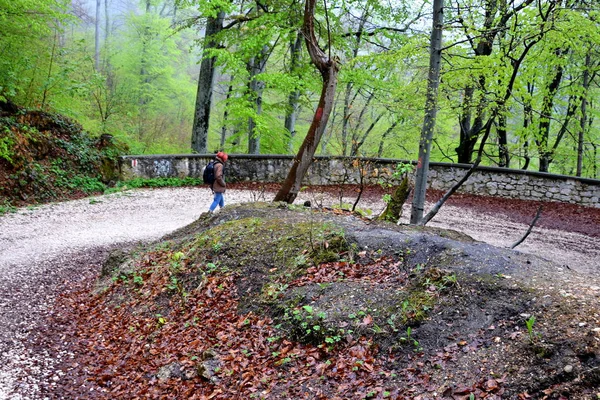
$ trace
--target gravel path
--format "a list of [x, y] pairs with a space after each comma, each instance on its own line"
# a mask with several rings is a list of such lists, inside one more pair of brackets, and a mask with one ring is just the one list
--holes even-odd
[[[30, 339], [48, 314], [57, 295], [77, 282], [94, 276], [111, 249], [124, 244], [154, 240], [193, 221], [208, 208], [212, 198], [209, 190], [204, 188], [169, 188], [157, 190], [139, 190], [24, 209], [0, 217], [0, 399], [39, 399], [39, 384], [50, 385], [63, 378], [51, 368], [55, 362], [46, 349], [32, 347]], [[536, 228], [519, 250], [553, 260], [583, 274], [596, 272], [600, 267], [600, 238], [575, 233]], [[495, 245], [505, 247], [517, 240], [526, 231], [529, 220], [519, 223], [453, 206], [445, 206], [429, 225], [459, 230], [477, 239]], [[257, 200], [259, 192], [231, 190], [226, 193], [226, 202], [233, 203]], [[300, 204], [305, 200], [311, 200], [313, 204], [331, 205], [336, 200], [329, 196], [304, 193], [295, 201]], [[358, 206], [380, 212], [384, 205], [378, 201], [364, 201]]]

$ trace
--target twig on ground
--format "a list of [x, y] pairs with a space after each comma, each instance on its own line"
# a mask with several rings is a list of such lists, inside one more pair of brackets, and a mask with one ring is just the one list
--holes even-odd
[[521, 239], [514, 243], [510, 248], [513, 249], [520, 244], [528, 237], [536, 223], [540, 216], [544, 205], [540, 205], [533, 220], [532, 221], [528, 229]]

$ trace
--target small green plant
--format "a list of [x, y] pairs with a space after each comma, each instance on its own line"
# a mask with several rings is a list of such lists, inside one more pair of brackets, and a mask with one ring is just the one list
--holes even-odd
[[171, 260], [170, 264], [171, 272], [174, 273], [179, 272], [182, 266], [182, 262], [186, 255], [182, 252], [176, 252], [171, 255]]
[[404, 175], [409, 173], [413, 171], [414, 167], [411, 163], [404, 163], [400, 162], [396, 167], [395, 171], [392, 175], [394, 178], [399, 179], [403, 177]]
[[0, 215], [3, 215], [10, 212], [11, 213], [13, 213], [17, 211], [17, 208], [9, 204], [3, 204], [5, 205], [0, 205]]
[[75, 188], [80, 190], [87, 194], [96, 193], [103, 193], [106, 189], [106, 185], [100, 181], [97, 177], [92, 177], [81, 175], [77, 175], [70, 179], [67, 185], [72, 188]]
[[401, 343], [407, 343], [412, 345], [414, 349], [415, 352], [423, 350], [422, 349], [422, 348], [417, 340], [412, 337], [412, 331], [411, 327], [407, 327], [406, 331], [406, 335], [400, 338]]
[[157, 324], [158, 328], [162, 328], [167, 322], [167, 320], [160, 314], [156, 314], [157, 320]]
[[182, 252], [177, 252], [173, 253], [172, 257], [171, 257], [173, 261], [178, 262], [182, 260], [185, 256], [186, 255]]
[[275, 300], [281, 296], [283, 295], [288, 288], [289, 284], [277, 283], [267, 283], [263, 288], [263, 292], [265, 296], [271, 300]]
[[536, 320], [535, 316], [532, 315], [525, 321], [529, 339], [531, 343], [533, 343], [537, 341], [540, 336], [540, 334], [534, 331], [534, 327]]
[[15, 142], [11, 136], [5, 136], [0, 139], [0, 158], [2, 158], [9, 162], [11, 165], [13, 164], [14, 150], [13, 150]]
[[446, 286], [444, 287], [454, 286], [458, 286], [458, 280], [456, 274], [453, 273], [453, 274], [443, 276], [442, 279], [442, 283]]
[[147, 187], [153, 188], [162, 187], [172, 187], [195, 186], [203, 184], [202, 180], [199, 178], [190, 178], [192, 177], [180, 178], [171, 177], [169, 178], [135, 178], [131, 180], [123, 182], [119, 182], [116, 187], [117, 190], [123, 190]]

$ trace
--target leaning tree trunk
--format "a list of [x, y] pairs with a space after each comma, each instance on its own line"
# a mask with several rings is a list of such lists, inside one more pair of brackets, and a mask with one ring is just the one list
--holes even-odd
[[326, 127], [333, 105], [339, 68], [335, 59], [328, 57], [319, 46], [314, 31], [314, 13], [316, 0], [307, 0], [305, 6], [303, 30], [308, 51], [312, 62], [321, 73], [323, 81], [321, 94], [318, 106], [307, 134], [297, 154], [294, 158], [292, 165], [286, 179], [275, 197], [274, 201], [284, 201], [291, 204], [297, 196], [303, 179], [311, 164], [316, 150]]
[[191, 142], [192, 150], [199, 154], [203, 154], [207, 152], [208, 133], [215, 69], [215, 57], [209, 57], [207, 54], [209, 50], [216, 48], [218, 44], [214, 41], [214, 35], [220, 32], [223, 27], [224, 12], [219, 12], [216, 18], [212, 17], [208, 17], [205, 33], [205, 40], [201, 65], [199, 74], [198, 85]]

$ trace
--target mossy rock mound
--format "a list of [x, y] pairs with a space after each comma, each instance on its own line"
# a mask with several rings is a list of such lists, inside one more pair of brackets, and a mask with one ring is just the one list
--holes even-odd
[[[230, 276], [235, 285], [238, 315], [261, 315], [290, 343], [299, 342], [329, 354], [350, 343], [365, 339], [378, 349], [383, 365], [395, 371], [408, 370], [413, 372], [395, 376], [389, 385], [408, 385], [416, 367], [419, 377], [427, 376], [428, 387], [439, 393], [458, 396], [473, 393], [515, 398], [522, 393], [543, 395], [556, 390], [563, 394], [587, 393], [598, 385], [583, 382], [574, 372], [594, 371], [598, 363], [598, 342], [589, 329], [577, 330], [568, 325], [574, 320], [591, 327], [594, 313], [590, 305], [577, 309], [569, 305], [555, 286], [547, 290], [536, 285], [541, 274], [549, 279], [557, 273], [558, 267], [550, 262], [510, 250], [495, 248], [455, 232], [367, 221], [352, 215], [337, 215], [308, 208], [275, 203], [256, 203], [227, 207], [217, 214], [205, 214], [192, 224], [173, 233], [124, 261], [121, 254], [111, 262], [113, 281], [124, 283], [117, 289], [108, 289], [107, 302], [111, 304], [137, 299], [134, 310], [146, 318], [155, 314], [166, 320], [193, 309], [188, 300], [207, 297], [213, 302], [216, 288], [211, 285], [213, 276]], [[421, 393], [434, 393], [421, 387]]]

